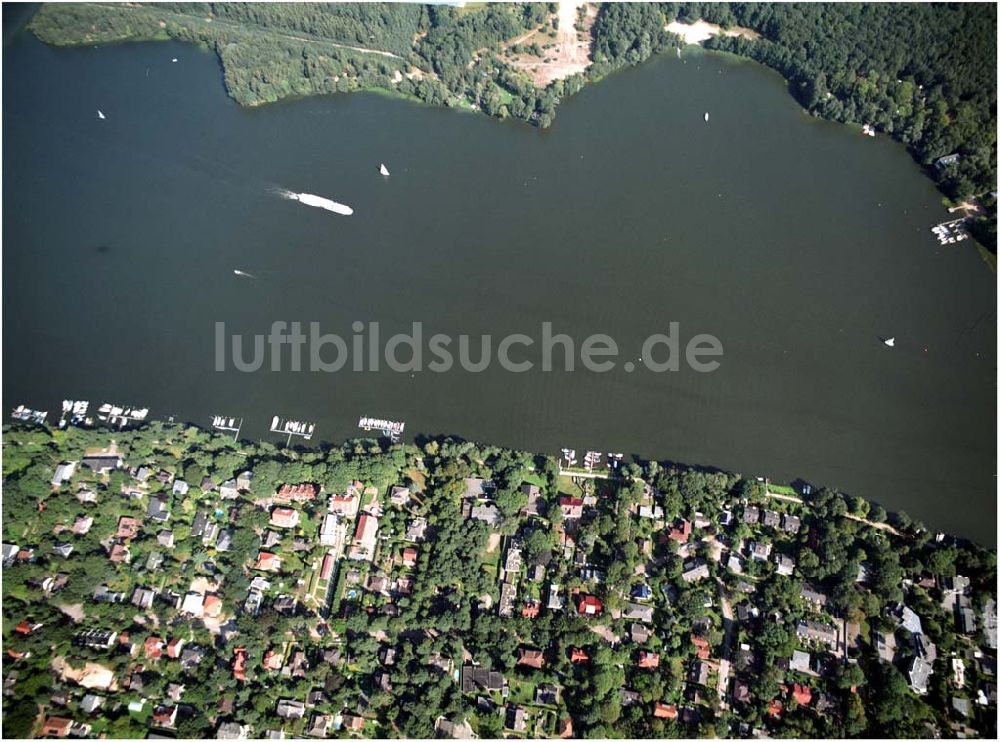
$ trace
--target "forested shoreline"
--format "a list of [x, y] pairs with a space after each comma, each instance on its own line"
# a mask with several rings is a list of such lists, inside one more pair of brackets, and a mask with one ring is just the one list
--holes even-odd
[[681, 39], [665, 30], [667, 22], [705, 20], [726, 26], [739, 25], [760, 33], [760, 39], [717, 35], [704, 46], [748, 57], [779, 71], [788, 81], [790, 92], [810, 114], [845, 123], [868, 124], [902, 142], [947, 197], [957, 201], [977, 195], [986, 211], [972, 225], [975, 236], [995, 254], [996, 122], [996, 7], [990, 4], [674, 3], [601, 5], [590, 30], [592, 63], [585, 71], [537, 89], [526, 72], [508, 61], [506, 45], [533, 29], [541, 29], [544, 47], [532, 46], [544, 57], [557, 28], [556, 3], [485, 4], [466, 7], [399, 4], [281, 4], [173, 3], [120, 5], [74, 4], [44, 5], [28, 26], [44, 42], [60, 45], [94, 44], [125, 40], [177, 39], [211, 47], [220, 58], [227, 92], [242, 105], [257, 105], [295, 96], [382, 89], [431, 104], [478, 110], [497, 118], [513, 118], [548, 128], [561, 100], [620, 68], [641, 63], [654, 54], [682, 46]]

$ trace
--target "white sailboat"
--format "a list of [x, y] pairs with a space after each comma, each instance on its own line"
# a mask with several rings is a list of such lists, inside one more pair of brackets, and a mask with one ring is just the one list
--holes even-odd
[[381, 165], [380, 163], [380, 174], [384, 176], [389, 176], [390, 172], [383, 162]]
[[253, 279], [255, 279], [255, 276], [247, 272], [238, 269], [234, 269], [233, 273], [237, 276]]
[[891, 338], [884, 339], [883, 342], [886, 346], [890, 347], [894, 347], [895, 342], [895, 338], [893, 337], [889, 337]]
[[98, 118], [102, 120], [106, 119], [106, 117], [101, 110], [98, 109], [97, 112]]
[[704, 115], [704, 121], [707, 122], [709, 121], [709, 114], [707, 111]]

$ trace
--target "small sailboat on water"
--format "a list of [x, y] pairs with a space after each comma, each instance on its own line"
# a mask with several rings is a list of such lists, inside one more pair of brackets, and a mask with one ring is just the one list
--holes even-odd
[[390, 172], [383, 162], [380, 165], [380, 175], [388, 177], [390, 174]]
[[257, 277], [247, 272], [238, 269], [234, 269], [233, 273], [237, 276], [247, 278], [254, 279]]
[[97, 111], [97, 115], [100, 120], [105, 120], [106, 118], [105, 114], [99, 109]]
[[707, 122], [709, 121], [709, 114], [707, 111], [704, 115], [704, 121]]
[[889, 337], [891, 338], [887, 338], [883, 339], [883, 343], [888, 347], [894, 347], [895, 343], [895, 338], [893, 337]]

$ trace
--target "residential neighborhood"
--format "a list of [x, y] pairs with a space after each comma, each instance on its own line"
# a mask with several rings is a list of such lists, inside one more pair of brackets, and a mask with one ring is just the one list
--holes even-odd
[[826, 489], [809, 495], [759, 479], [647, 464], [596, 477], [563, 470], [554, 459], [453, 441], [315, 450], [237, 444], [193, 428], [158, 423], [136, 432], [8, 430], [4, 437], [3, 612], [5, 724], [27, 737], [426, 737], [775, 736], [995, 736], [996, 717], [996, 555]]

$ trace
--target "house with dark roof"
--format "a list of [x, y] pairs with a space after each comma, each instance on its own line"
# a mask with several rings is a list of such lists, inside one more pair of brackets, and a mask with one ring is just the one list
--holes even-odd
[[690, 666], [688, 674], [688, 681], [695, 684], [703, 686], [707, 686], [709, 681], [710, 673], [710, 669], [709, 665], [701, 661], [695, 661]]
[[650, 635], [649, 629], [641, 623], [632, 623], [630, 626], [630, 638], [637, 643], [645, 643], [648, 639]]
[[498, 507], [492, 503], [488, 502], [484, 504], [469, 505], [467, 513], [467, 517], [471, 519], [481, 521], [492, 527], [499, 525], [502, 520], [502, 515]]
[[505, 683], [502, 673], [484, 668], [465, 664], [462, 669], [461, 679], [463, 692], [469, 694], [482, 690], [488, 692], [503, 690]]
[[516, 732], [523, 732], [527, 730], [527, 716], [526, 712], [522, 707], [512, 705], [508, 706], [505, 718], [505, 727]]
[[696, 582], [709, 577], [710, 572], [707, 563], [701, 559], [695, 559], [684, 564], [681, 579], [687, 583]]
[[621, 617], [626, 620], [634, 620], [646, 623], [652, 623], [654, 610], [653, 606], [629, 602]]
[[808, 620], [799, 620], [796, 625], [796, 632], [799, 638], [805, 641], [809, 641], [821, 643], [828, 645], [831, 649], [836, 648], [838, 641], [837, 633], [835, 627], [829, 624]]
[[542, 497], [540, 489], [536, 484], [524, 483], [520, 489], [527, 497], [527, 503], [521, 510], [521, 514], [528, 516], [544, 516], [547, 511], [547, 505], [546, 500]]

